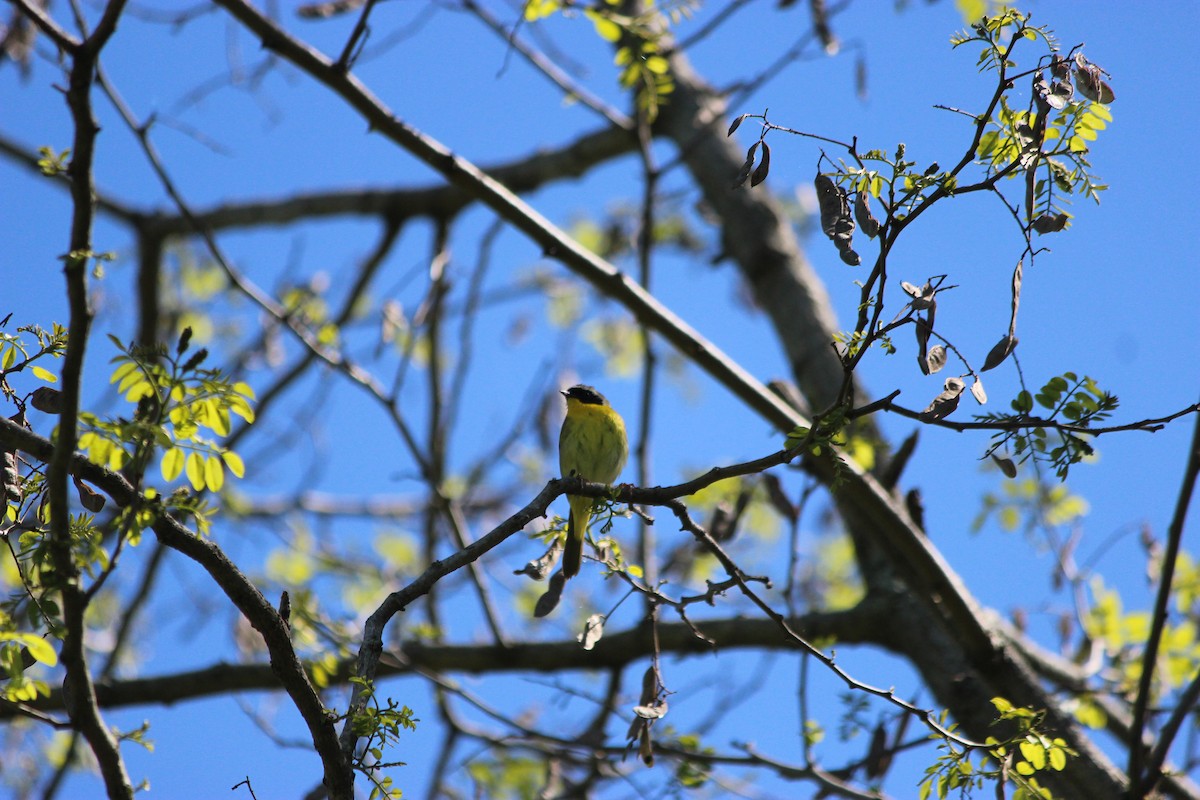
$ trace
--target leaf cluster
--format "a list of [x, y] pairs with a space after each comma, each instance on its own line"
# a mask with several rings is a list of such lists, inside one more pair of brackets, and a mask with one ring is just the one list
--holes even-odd
[[[1119, 398], [1100, 388], [1094, 379], [1068, 371], [1047, 381], [1035, 395], [1024, 389], [1010, 403], [1014, 413], [990, 413], [977, 416], [983, 421], [999, 423], [1002, 429], [994, 435], [988, 454], [993, 454], [1004, 448], [1010, 448], [1020, 462], [1031, 460], [1049, 465], [1060, 479], [1065, 479], [1071, 467], [1094, 454], [1087, 428], [1108, 419], [1119, 406]], [[1033, 416], [1036, 405], [1049, 411], [1049, 417]], [[1049, 424], [1061, 419], [1066, 425]]]

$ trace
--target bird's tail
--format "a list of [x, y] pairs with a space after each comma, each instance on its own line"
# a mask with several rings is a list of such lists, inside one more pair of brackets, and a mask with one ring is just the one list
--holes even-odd
[[591, 507], [594, 502], [593, 498], [572, 496], [568, 498], [571, 509], [569, 516], [567, 534], [563, 558], [562, 570], [564, 578], [570, 578], [579, 573], [581, 567], [583, 543], [587, 527], [591, 517]]

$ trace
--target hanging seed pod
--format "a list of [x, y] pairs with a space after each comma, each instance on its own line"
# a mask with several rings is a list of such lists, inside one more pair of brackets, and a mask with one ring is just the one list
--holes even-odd
[[7, 503], [19, 503], [23, 498], [17, 453], [9, 450], [0, 450], [0, 499]]
[[961, 395], [965, 388], [965, 383], [957, 377], [950, 377], [945, 380], [944, 389], [919, 416], [922, 421], [930, 421], [943, 419], [956, 409]]
[[946, 348], [942, 345], [936, 345], [930, 349], [926, 359], [928, 366], [928, 370], [925, 374], [934, 374], [940, 371], [947, 363], [947, 355]]
[[1014, 337], [1010, 335], [1006, 335], [992, 347], [985, 359], [981, 371], [988, 371], [1000, 365], [1014, 350], [1018, 340]]
[[975, 378], [970, 390], [973, 396], [980, 405], [986, 405], [987, 401], [987, 395], [981, 380], [978, 375]]
[[550, 574], [560, 557], [563, 547], [561, 540], [555, 539], [551, 545], [543, 555], [526, 563], [522, 569], [513, 571], [515, 575], [527, 575], [534, 580], [543, 580]]
[[585, 629], [577, 638], [584, 650], [592, 650], [598, 641], [602, 638], [605, 618], [603, 614], [596, 613], [589, 616], [585, 624]]
[[82, 506], [87, 510], [94, 513], [101, 511], [106, 503], [106, 498], [81, 480], [80, 478], [73, 476], [72, 480], [77, 491]]
[[868, 192], [860, 190], [856, 196], [854, 208], [854, 215], [860, 230], [871, 239], [875, 238], [881, 226], [878, 220], [874, 217], [869, 204], [870, 196]]
[[30, 398], [30, 404], [35, 409], [44, 413], [57, 415], [61, 413], [62, 407], [62, 397], [60, 391], [48, 386], [43, 386], [34, 390]]
[[1017, 469], [1015, 464], [1010, 458], [997, 456], [993, 453], [991, 457], [994, 462], [1006, 478], [1012, 479], [1016, 477], [1017, 473]]
[[1076, 67], [1074, 71], [1075, 82], [1081, 94], [1086, 98], [1094, 102], [1107, 105], [1112, 103], [1115, 99], [1115, 95], [1112, 89], [1102, 78], [1103, 72], [1100, 67], [1087, 61], [1081, 52], [1075, 55]]
[[918, 353], [917, 358], [922, 374], [929, 375], [929, 369], [927, 347], [930, 329], [926, 321], [919, 317], [915, 320], [915, 329], [918, 348]]
[[744, 113], [735, 118], [729, 127], [727, 134], [727, 137], [732, 136], [733, 134], [740, 126], [745, 119], [751, 115], [748, 113]]
[[845, 206], [844, 196], [839, 190], [833, 180], [822, 174], [818, 174], [814, 181], [819, 207], [821, 228], [827, 237], [833, 239], [837, 232], [838, 221], [848, 210]]
[[1046, 234], [1061, 231], [1066, 227], [1069, 217], [1064, 211], [1056, 215], [1046, 214], [1041, 215], [1034, 219], [1031, 225], [1032, 229], [1039, 234]]
[[750, 181], [752, 187], [759, 185], [765, 180], [768, 174], [770, 165], [770, 150], [769, 146], [766, 142], [762, 142], [762, 150], [763, 148], [762, 158], [758, 166], [753, 171]]
[[814, 182], [818, 198], [822, 230], [835, 244], [843, 261], [852, 266], [861, 264], [861, 259], [851, 246], [855, 223], [851, 214], [848, 196], [845, 190], [837, 185], [827, 176], [818, 174]]
[[756, 142], [748, 149], [746, 158], [732, 186], [735, 189], [741, 187], [749, 177], [754, 166], [755, 158], [759, 144], [760, 143]]
[[554, 573], [550, 579], [547, 591], [540, 596], [535, 604], [534, 617], [539, 618], [547, 616], [556, 608], [561, 599], [566, 579], [560, 570]]

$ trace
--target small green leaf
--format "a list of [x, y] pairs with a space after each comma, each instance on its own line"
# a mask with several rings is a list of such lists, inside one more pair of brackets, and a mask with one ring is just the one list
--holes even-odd
[[231, 450], [221, 453], [221, 457], [224, 462], [226, 467], [238, 478], [243, 478], [245, 473], [244, 463], [240, 456]]
[[37, 661], [51, 667], [57, 666], [58, 661], [57, 653], [48, 642], [39, 636], [32, 634], [18, 634], [16, 638], [27, 647], [30, 655]]
[[220, 491], [224, 482], [224, 469], [221, 458], [214, 455], [210, 455], [205, 459], [204, 470], [204, 476], [205, 482], [211, 491]]
[[186, 474], [191, 484], [196, 491], [202, 491], [205, 487], [205, 458], [198, 452], [194, 451], [188, 454], [186, 461]]
[[172, 447], [164, 453], [161, 462], [160, 467], [164, 481], [171, 482], [177, 479], [184, 470], [186, 457], [183, 450], [177, 447]]
[[34, 365], [31, 368], [32, 373], [38, 378], [48, 383], [56, 383], [58, 379], [54, 374], [42, 367]]

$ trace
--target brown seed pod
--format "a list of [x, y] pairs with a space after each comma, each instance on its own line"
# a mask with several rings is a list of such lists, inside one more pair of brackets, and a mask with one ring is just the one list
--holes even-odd
[[758, 166], [754, 170], [750, 179], [750, 183], [752, 187], [759, 185], [765, 180], [768, 174], [770, 166], [770, 150], [769, 146], [766, 142], [762, 142], [762, 147], [763, 151], [762, 158]]
[[957, 377], [950, 377], [945, 380], [943, 391], [918, 416], [924, 421], [942, 420], [956, 409], [961, 395], [965, 388], [965, 383]]
[[878, 220], [874, 216], [869, 205], [870, 197], [868, 192], [860, 190], [856, 196], [854, 207], [854, 215], [860, 230], [870, 238], [875, 238], [881, 226]]
[[1018, 340], [1010, 334], [1001, 338], [992, 348], [986, 357], [983, 365], [980, 371], [988, 371], [1000, 365], [1014, 350]]

